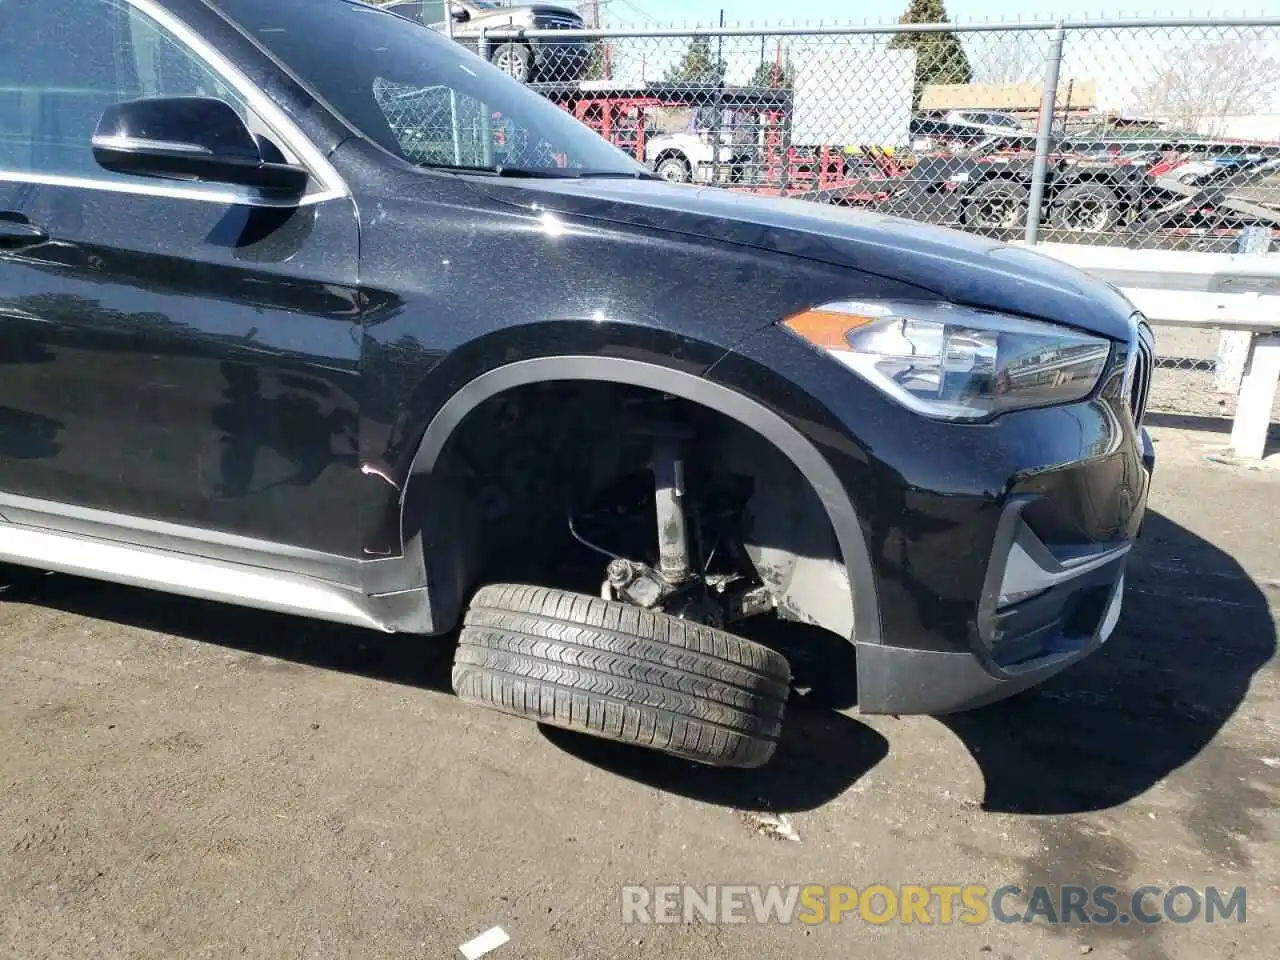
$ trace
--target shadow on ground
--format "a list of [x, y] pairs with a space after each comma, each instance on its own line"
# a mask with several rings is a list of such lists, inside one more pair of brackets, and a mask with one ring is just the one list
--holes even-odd
[[79, 615], [330, 670], [340, 671], [442, 692], [450, 692], [451, 641], [383, 634], [351, 627], [186, 598], [61, 575], [43, 575], [38, 572], [6, 567], [3, 575], [8, 587], [4, 597], [29, 602]]
[[[1134, 798], [1199, 754], [1242, 703], [1254, 673], [1276, 654], [1276, 635], [1265, 594], [1229, 555], [1164, 517], [1153, 513], [1131, 562], [1125, 612], [1116, 636], [1098, 653], [1038, 689], [992, 707], [943, 719], [971, 750], [986, 776], [986, 809], [1033, 814], [1060, 814], [1108, 808]], [[782, 650], [791, 660], [796, 687], [778, 751], [770, 764], [758, 770], [719, 770], [546, 727], [546, 738], [570, 755], [633, 781], [707, 802], [747, 809], [794, 811], [817, 808], [838, 796], [887, 755], [888, 742], [869, 726], [836, 712], [857, 702], [852, 646], [813, 628], [763, 622], [752, 626], [752, 637]], [[70, 578], [9, 570], [9, 595], [64, 611], [310, 665], [448, 693], [453, 642], [387, 635]]]
[[661, 790], [704, 802], [745, 810], [793, 812], [815, 809], [835, 799], [886, 756], [889, 742], [866, 724], [831, 711], [792, 701], [777, 752], [766, 766], [752, 770], [719, 769], [700, 765], [638, 747], [615, 744], [589, 736], [544, 725], [539, 726], [546, 738], [565, 752], [600, 769]]
[[985, 809], [1030, 814], [1060, 814], [1099, 810], [1121, 804], [1145, 792], [1200, 753], [1242, 704], [1255, 673], [1276, 655], [1276, 631], [1265, 593], [1228, 554], [1160, 514], [1149, 512], [1144, 535], [1130, 561], [1124, 612], [1115, 636], [1099, 652], [1038, 688], [987, 708], [943, 719], [969, 747], [985, 775]]
[[[655, 752], [543, 726], [548, 741], [571, 756], [619, 776], [669, 792], [738, 809], [789, 812], [816, 808], [839, 796], [887, 754], [888, 741], [868, 726], [828, 708], [853, 702], [854, 667], [851, 646], [816, 629], [762, 624], [766, 633], [758, 637], [787, 651], [800, 692], [792, 696], [779, 748], [770, 764], [757, 770], [730, 770], [707, 767]], [[385, 634], [75, 578], [6, 567], [7, 597], [79, 615], [293, 662], [451, 694], [450, 675], [455, 637], [427, 638]]]

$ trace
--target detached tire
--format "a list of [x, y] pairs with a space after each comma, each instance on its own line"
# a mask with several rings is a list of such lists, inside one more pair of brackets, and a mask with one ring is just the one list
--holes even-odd
[[776, 747], [790, 686], [790, 668], [785, 658], [763, 646], [707, 626], [617, 602], [548, 588], [516, 585], [490, 585], [478, 591], [465, 618], [452, 674], [453, 687], [460, 699], [547, 724], [662, 751], [714, 766], [756, 767], [768, 762]]

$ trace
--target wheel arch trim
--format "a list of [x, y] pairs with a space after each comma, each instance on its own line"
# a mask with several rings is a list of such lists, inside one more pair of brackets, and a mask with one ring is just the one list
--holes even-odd
[[[522, 360], [490, 370], [465, 384], [439, 409], [429, 423], [411, 465], [406, 491], [414, 478], [433, 472], [450, 439], [472, 411], [485, 401], [512, 388], [551, 381], [585, 381], [608, 382], [658, 390], [720, 412], [757, 433], [791, 461], [814, 490], [834, 530], [848, 576], [852, 605], [853, 636], [846, 638], [861, 645], [881, 643], [880, 617], [871, 560], [856, 509], [831, 465], [812, 442], [780, 414], [747, 395], [694, 374], [646, 362], [621, 358], [593, 356], [559, 356]], [[401, 496], [401, 526], [406, 534], [404, 508], [407, 497]]]

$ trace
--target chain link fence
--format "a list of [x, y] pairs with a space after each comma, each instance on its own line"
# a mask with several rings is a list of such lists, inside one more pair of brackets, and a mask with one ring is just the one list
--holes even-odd
[[[413, 0], [392, 8], [445, 32], [555, 103], [667, 180], [872, 210], [1012, 241], [1103, 245], [1129, 248], [1261, 253], [1280, 250], [1280, 17], [1008, 24], [892, 24], [850, 27], [584, 29], [578, 17], [526, 8], [483, 11], [443, 22], [444, 2]], [[450, 105], [444, 92], [386, 90], [384, 109], [422, 142], [425, 159], [479, 162], [555, 163], [478, 104]], [[1179, 332], [1163, 355], [1152, 394], [1155, 408], [1202, 415], [1230, 413], [1234, 399], [1218, 392], [1216, 335]], [[461, 117], [462, 136], [449, 143], [450, 116]]]

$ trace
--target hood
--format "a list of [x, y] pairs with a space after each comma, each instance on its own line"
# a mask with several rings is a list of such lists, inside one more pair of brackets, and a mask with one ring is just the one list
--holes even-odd
[[1120, 340], [1130, 339], [1132, 306], [1115, 288], [1074, 268], [1028, 250], [962, 232], [860, 210], [802, 201], [761, 197], [715, 188], [695, 188], [644, 180], [568, 179], [527, 181], [472, 181], [495, 198], [568, 216], [589, 218], [741, 245], [854, 269], [914, 285], [952, 302], [1061, 323]]

